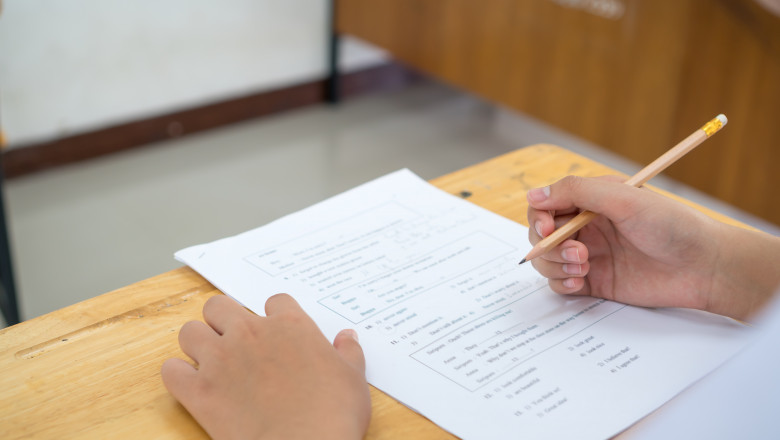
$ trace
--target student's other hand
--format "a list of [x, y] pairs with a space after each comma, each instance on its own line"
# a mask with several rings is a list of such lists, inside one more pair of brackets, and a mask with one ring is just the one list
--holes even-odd
[[202, 310], [205, 322], [190, 321], [181, 328], [179, 340], [182, 350], [196, 362], [197, 368], [181, 359], [169, 359], [162, 365], [162, 379], [168, 390], [192, 415], [213, 439], [362, 439], [368, 425], [371, 408], [363, 353], [353, 330], [342, 330], [331, 345], [294, 299], [285, 293], [269, 298], [265, 306], [267, 317], [254, 315], [229, 297], [219, 295], [209, 299]]

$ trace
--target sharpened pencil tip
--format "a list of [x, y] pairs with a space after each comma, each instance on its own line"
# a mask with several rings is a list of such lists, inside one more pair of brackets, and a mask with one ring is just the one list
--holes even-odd
[[525, 258], [523, 259], [521, 259], [523, 260], [518, 263], [520, 265], [521, 265], [527, 261]]

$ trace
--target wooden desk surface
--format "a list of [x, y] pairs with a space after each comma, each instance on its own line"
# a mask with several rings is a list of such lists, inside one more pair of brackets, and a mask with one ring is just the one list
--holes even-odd
[[[177, 337], [180, 327], [189, 320], [200, 319], [202, 306], [208, 298], [219, 293], [211, 284], [186, 266], [5, 329], [0, 334], [0, 439], [28, 438], [128, 438], [183, 439], [207, 438], [205, 432], [169, 394], [161, 382], [159, 371], [164, 360], [174, 356], [186, 358], [178, 346]], [[470, 194], [467, 199], [508, 218], [526, 224], [526, 190], [548, 184], [567, 174], [590, 176], [614, 173], [609, 168], [553, 145], [534, 145], [432, 180], [433, 185], [454, 194]], [[372, 386], [373, 417], [366, 439], [455, 438]], [[723, 216], [704, 210], [712, 216], [731, 223], [735, 222]]]

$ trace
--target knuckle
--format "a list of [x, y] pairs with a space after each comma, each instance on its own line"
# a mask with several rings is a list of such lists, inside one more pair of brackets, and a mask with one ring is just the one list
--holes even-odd
[[231, 323], [230, 328], [231, 332], [236, 334], [239, 338], [248, 338], [252, 336], [256, 333], [256, 330], [251, 316], [239, 316], [234, 319]]
[[564, 177], [561, 181], [566, 188], [571, 192], [577, 191], [581, 186], [583, 181], [582, 177], [571, 175]]
[[194, 381], [191, 385], [193, 394], [198, 398], [194, 399], [197, 401], [202, 401], [205, 399], [209, 399], [214, 394], [218, 387], [211, 375], [203, 374], [198, 375], [198, 380]]
[[282, 312], [275, 315], [274, 317], [280, 328], [284, 328], [286, 332], [292, 329], [298, 329], [302, 328], [306, 326], [308, 322], [308, 316], [302, 313], [298, 313], [297, 311], [286, 310]]

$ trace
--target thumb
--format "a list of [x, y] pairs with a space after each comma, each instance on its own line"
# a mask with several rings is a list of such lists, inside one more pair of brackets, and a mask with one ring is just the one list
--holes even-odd
[[613, 176], [607, 176], [595, 178], [587, 178], [575, 176], [568, 176], [545, 188], [539, 188], [529, 191], [528, 196], [529, 205], [534, 209], [549, 211], [563, 211], [575, 208], [592, 211], [603, 215], [614, 221], [619, 222], [650, 206], [653, 202], [652, 192], [625, 184], [620, 178]]
[[338, 333], [333, 342], [334, 347], [341, 357], [351, 365], [363, 374], [365, 374], [365, 360], [363, 351], [358, 341], [357, 333], [351, 329], [346, 329]]

